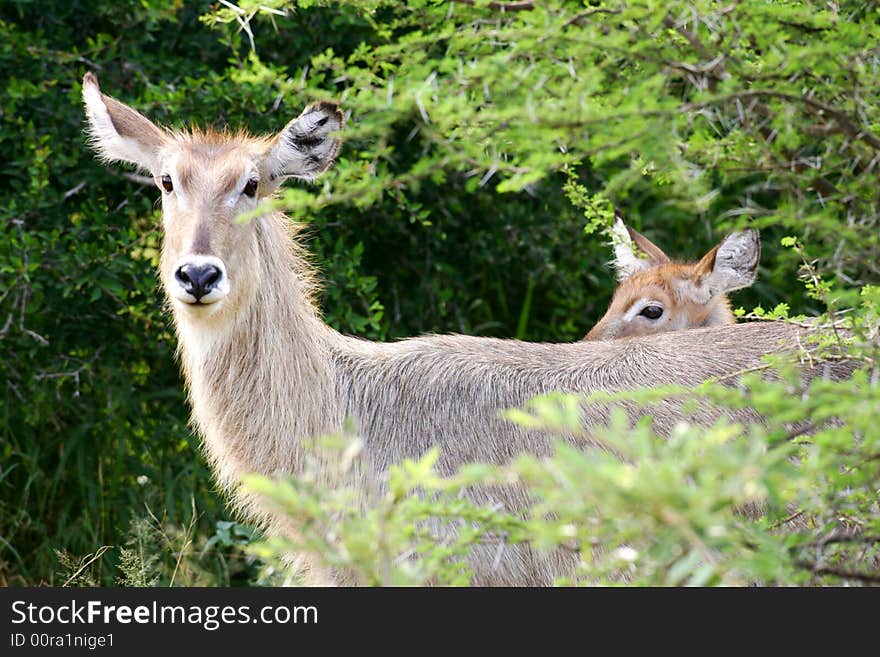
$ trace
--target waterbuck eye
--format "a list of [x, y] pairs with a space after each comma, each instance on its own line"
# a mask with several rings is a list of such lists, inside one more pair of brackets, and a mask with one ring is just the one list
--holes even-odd
[[660, 318], [663, 314], [663, 307], [656, 305], [649, 305], [642, 309], [639, 314], [651, 320], [655, 320]]
[[255, 178], [249, 179], [244, 188], [242, 193], [247, 196], [253, 198], [257, 190], [258, 182]]
[[161, 184], [164, 191], [169, 193], [173, 191], [173, 184], [170, 175], [166, 174], [161, 177]]

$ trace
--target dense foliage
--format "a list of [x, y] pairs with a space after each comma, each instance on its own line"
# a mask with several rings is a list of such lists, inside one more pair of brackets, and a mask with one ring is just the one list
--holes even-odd
[[[353, 568], [368, 582], [468, 581], [457, 559], [468, 542], [498, 535], [579, 551], [583, 580], [656, 583], [875, 582], [880, 480], [876, 330], [880, 202], [876, 184], [880, 152], [877, 3], [566, 2], [244, 0], [212, 7], [175, 0], [7, 1], [0, 9], [0, 151], [3, 155], [0, 182], [0, 584], [256, 582], [258, 566], [242, 551], [252, 533], [229, 518], [191, 435], [171, 332], [154, 271], [159, 241], [155, 189], [128, 172], [100, 167], [84, 144], [79, 96], [82, 73], [93, 69], [106, 89], [160, 123], [246, 126], [255, 132], [275, 131], [312, 99], [337, 98], [349, 114], [345, 146], [337, 166], [317, 185], [291, 188], [281, 202], [310, 226], [309, 243], [326, 282], [321, 305], [328, 323], [345, 332], [380, 340], [437, 330], [558, 342], [579, 339], [603, 310], [613, 287], [602, 228], [616, 203], [635, 226], [674, 255], [702, 255], [726, 230], [744, 223], [762, 228], [764, 252], [758, 282], [735, 300], [757, 314], [843, 312], [855, 322], [852, 351], [869, 369], [850, 383], [771, 384], [755, 379], [742, 390], [708, 387], [702, 393], [722, 403], [755, 406], [770, 418], [765, 427], [686, 428], [664, 443], [646, 427], [612, 426], [606, 438], [623, 459], [564, 451], [546, 463], [525, 457], [505, 469], [474, 467], [450, 482], [433, 476], [430, 455], [391, 474], [391, 494], [365, 516], [351, 509], [345, 487], [321, 497], [304, 477], [274, 491], [292, 512], [340, 520], [332, 542], [319, 532], [307, 539], [334, 563]], [[452, 506], [476, 528], [454, 545], [438, 545], [408, 527], [450, 505], [406, 497], [412, 489], [453, 492], [480, 477], [524, 480], [556, 522], [509, 517]], [[551, 399], [515, 419], [553, 427], [570, 420], [565, 400]], [[769, 510], [759, 521], [734, 512], [749, 503]], [[810, 520], [787, 534], [778, 530], [792, 513]], [[428, 550], [421, 566], [397, 557]], [[787, 428], [799, 420], [813, 429], [806, 437]], [[270, 563], [278, 545], [258, 548]]]

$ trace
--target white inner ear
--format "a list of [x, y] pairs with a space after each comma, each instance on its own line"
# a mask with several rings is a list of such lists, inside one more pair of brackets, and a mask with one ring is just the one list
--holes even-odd
[[713, 271], [708, 280], [714, 294], [737, 290], [751, 285], [755, 281], [760, 253], [760, 245], [757, 235], [754, 231], [732, 233], [722, 242], [717, 251]]
[[637, 256], [634, 245], [624, 223], [620, 219], [616, 219], [611, 230], [611, 235], [615, 258], [612, 264], [616, 270], [619, 281], [623, 281], [639, 271], [649, 269], [651, 265], [649, 260]]
[[264, 162], [264, 167], [268, 174], [268, 184], [276, 185], [286, 178], [293, 177], [312, 181], [329, 166], [338, 153], [341, 139], [330, 135], [342, 129], [342, 123], [335, 107], [329, 109], [322, 105], [310, 106], [298, 117], [286, 125], [269, 151]]
[[148, 172], [155, 174], [158, 163], [158, 155], [153, 149], [147, 148], [132, 138], [124, 137], [117, 132], [101, 94], [100, 90], [94, 84], [84, 84], [83, 89], [83, 95], [88, 123], [87, 133], [91, 144], [101, 160], [107, 163], [117, 161], [131, 163]]

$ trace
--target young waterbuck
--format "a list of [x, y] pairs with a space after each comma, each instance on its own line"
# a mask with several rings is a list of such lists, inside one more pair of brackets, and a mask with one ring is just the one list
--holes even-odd
[[[239, 488], [239, 477], [245, 473], [297, 473], [303, 461], [304, 442], [321, 434], [340, 432], [348, 417], [365, 443], [358, 473], [363, 490], [375, 489], [390, 464], [421, 455], [432, 446], [440, 447], [439, 472], [449, 474], [468, 461], [502, 463], [519, 453], [550, 454], [550, 436], [501, 420], [499, 413], [549, 391], [586, 392], [673, 383], [689, 385], [756, 365], [765, 353], [794, 348], [799, 329], [785, 325], [765, 323], [655, 335], [640, 340], [546, 344], [462, 336], [427, 336], [390, 343], [371, 342], [341, 335], [322, 321], [313, 299], [313, 274], [297, 244], [296, 229], [282, 213], [269, 212], [242, 224], [236, 217], [254, 209], [288, 177], [312, 179], [326, 169], [339, 151], [343, 116], [334, 104], [315, 103], [269, 138], [198, 130], [183, 132], [163, 130], [129, 107], [101, 93], [96, 78], [87, 73], [82, 84], [90, 139], [101, 160], [131, 162], [151, 174], [161, 194], [164, 230], [160, 274], [174, 321], [193, 417], [218, 480], [231, 495], [239, 511], [272, 531], [296, 535], [297, 525]], [[478, 584], [547, 584], [571, 567], [572, 556], [559, 552], [544, 556], [526, 545], [485, 544], [474, 547], [469, 559]], [[474, 502], [526, 510], [529, 501], [521, 487], [470, 490]], [[653, 407], [654, 427], [663, 434], [684, 416], [672, 399]], [[320, 568], [312, 555], [304, 555], [302, 567], [309, 583], [348, 582], [343, 574]], [[592, 404], [583, 406], [584, 435], [566, 437], [573, 443], [589, 445], [589, 427], [607, 421], [607, 408]], [[715, 412], [704, 408], [695, 419], [709, 423]]]
[[618, 213], [613, 229], [614, 261], [620, 283], [605, 314], [586, 336], [585, 340], [605, 340], [685, 329], [731, 325], [737, 323], [725, 293], [750, 286], [754, 282], [760, 257], [761, 246], [758, 231], [753, 229], [731, 233], [696, 263], [673, 262], [660, 248], [625, 223]]

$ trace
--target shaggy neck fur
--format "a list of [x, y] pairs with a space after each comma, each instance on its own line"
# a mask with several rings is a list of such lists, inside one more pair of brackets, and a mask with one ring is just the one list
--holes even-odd
[[194, 419], [204, 440], [207, 455], [224, 488], [233, 491], [242, 473], [270, 474], [296, 471], [301, 451], [300, 439], [334, 431], [341, 425], [328, 346], [337, 335], [321, 321], [312, 299], [311, 271], [292, 238], [285, 216], [273, 215], [257, 220], [254, 257], [250, 261], [259, 264], [255, 296], [236, 312], [206, 321], [194, 321], [187, 313], [175, 313], [185, 377], [188, 383]]

